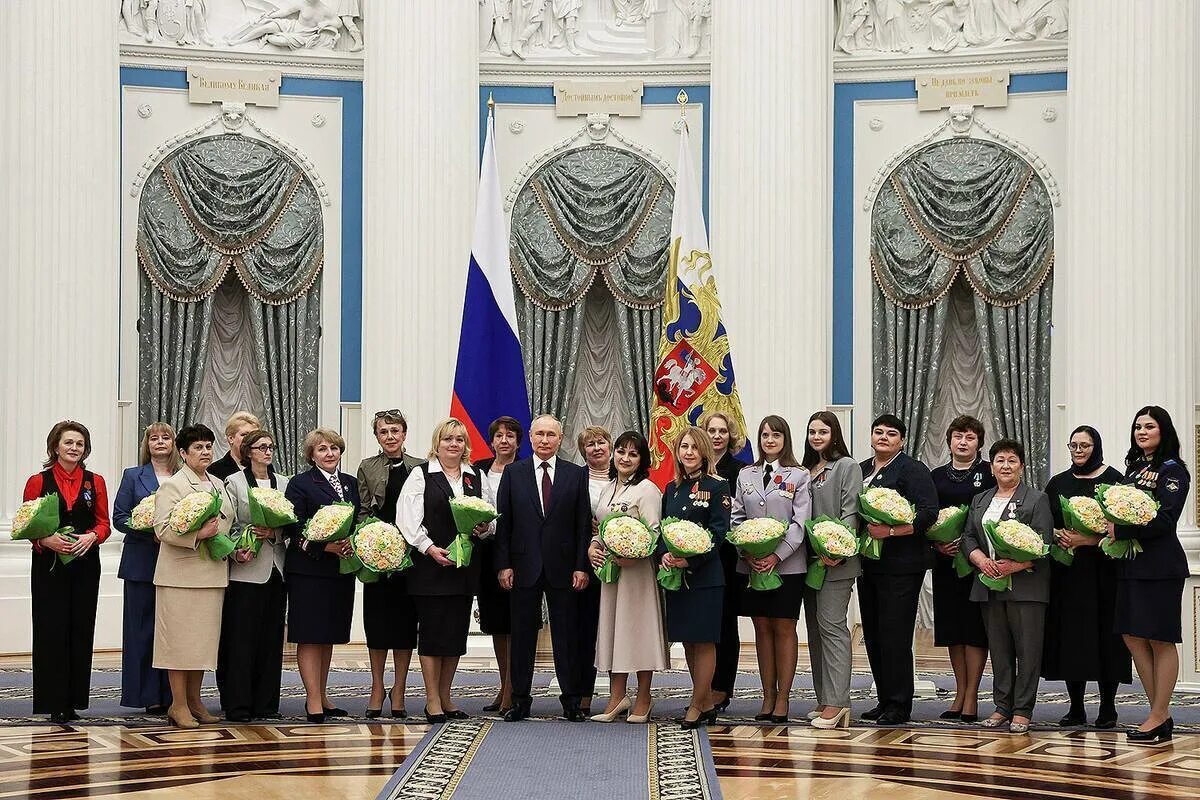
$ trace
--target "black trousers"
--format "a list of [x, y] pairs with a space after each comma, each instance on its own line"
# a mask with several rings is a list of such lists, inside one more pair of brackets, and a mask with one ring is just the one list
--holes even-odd
[[740, 641], [738, 624], [741, 589], [748, 583], [748, 577], [737, 572], [736, 567], [738, 560], [737, 549], [731, 545], [723, 543], [719, 552], [722, 562], [726, 587], [723, 598], [721, 617], [721, 637], [716, 650], [716, 663], [711, 686], [712, 690], [723, 692], [729, 697], [733, 697], [740, 654]]
[[595, 665], [596, 644], [599, 622], [601, 589], [599, 580], [593, 575], [589, 575], [589, 586], [579, 594], [579, 621], [578, 625], [577, 660], [579, 668], [578, 692], [581, 697], [590, 697], [594, 694], [597, 672]]
[[263, 584], [229, 581], [222, 610], [222, 623], [216, 675], [222, 708], [226, 713], [243, 712], [257, 718], [279, 712], [286, 593], [282, 577], [273, 569], [269, 580]]
[[510, 651], [510, 668], [514, 703], [530, 701], [538, 633], [541, 626], [541, 602], [544, 594], [548, 604], [556, 676], [561, 688], [560, 699], [565, 709], [577, 707], [581, 693], [580, 685], [579, 624], [580, 593], [570, 588], [562, 589], [550, 588], [541, 577], [535, 585], [527, 588], [514, 587], [510, 594], [512, 625]]
[[64, 713], [88, 708], [95, 623], [101, 567], [98, 547], [94, 545], [87, 554], [66, 565], [58, 563], [57, 554], [47, 549], [40, 553], [33, 551], [31, 568], [33, 713]]
[[924, 572], [901, 574], [864, 574], [857, 579], [865, 643], [879, 703], [884, 709], [911, 715], [914, 694], [913, 639], [920, 592]]

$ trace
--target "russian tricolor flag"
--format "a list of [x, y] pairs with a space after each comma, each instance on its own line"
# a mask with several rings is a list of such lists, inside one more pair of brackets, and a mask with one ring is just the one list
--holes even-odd
[[[516, 314], [508, 252], [509, 248], [508, 232], [502, 209], [498, 166], [494, 145], [494, 120], [490, 109], [483, 153], [474, 230], [450, 414], [462, 421], [468, 428], [473, 459], [480, 459], [492, 452], [486, 433], [490, 423], [499, 416], [508, 415], [517, 419], [527, 432], [531, 419], [523, 363], [517, 330]], [[530, 447], [527, 439], [521, 442], [519, 457], [529, 456]]]

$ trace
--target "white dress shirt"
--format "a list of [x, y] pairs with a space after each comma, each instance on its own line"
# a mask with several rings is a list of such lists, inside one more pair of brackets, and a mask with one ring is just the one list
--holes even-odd
[[[542, 492], [543, 473], [548, 471], [551, 483], [553, 485], [557, 461], [557, 455], [553, 455], [549, 460], [544, 460], [534, 455], [534, 469], [535, 489], [543, 515], [545, 515], [547, 510], [544, 504], [544, 500]], [[548, 470], [543, 470], [542, 466], [543, 462], [549, 465]]]
[[[426, 485], [424, 470], [414, 467], [404, 484], [397, 502], [397, 526], [408, 543], [420, 552], [424, 554], [433, 543], [423, 523], [424, 517], [424, 496]], [[451, 479], [444, 471], [438, 458], [432, 458], [427, 465], [429, 473], [443, 473], [451, 487], [454, 498], [463, 495], [463, 476], [468, 474], [480, 481], [482, 499], [495, 505], [495, 495], [490, 481], [481, 478], [478, 471], [468, 464], [463, 463], [458, 479]], [[495, 530], [494, 520], [481, 538], [493, 535]]]
[[341, 482], [339, 477], [337, 485], [341, 487], [341, 492], [339, 492], [334, 483], [335, 473], [327, 472], [322, 468], [318, 466], [318, 471], [326, 478], [335, 494], [339, 496], [341, 502], [346, 501], [346, 496], [347, 488], [345, 484]]
[[[1002, 498], [995, 497], [991, 502], [987, 510], [982, 517], [983, 522], [999, 523], [1005, 509], [1013, 498], [1009, 497]], [[995, 559], [995, 548], [990, 536], [984, 534], [984, 541], [990, 558]]]

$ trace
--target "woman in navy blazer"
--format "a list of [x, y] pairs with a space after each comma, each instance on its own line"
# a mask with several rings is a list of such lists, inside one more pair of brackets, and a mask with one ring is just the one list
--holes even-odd
[[715, 721], [717, 712], [712, 701], [711, 685], [716, 663], [716, 643], [720, 641], [724, 583], [724, 571], [719, 552], [730, 524], [731, 502], [729, 483], [715, 474], [715, 460], [710, 440], [702, 430], [693, 426], [683, 432], [674, 444], [675, 479], [667, 484], [663, 497], [662, 520], [672, 517], [696, 523], [713, 534], [713, 547], [707, 553], [682, 559], [671, 556], [660, 539], [658, 550], [661, 566], [668, 568], [685, 568], [685, 579], [682, 589], [666, 592], [665, 613], [668, 641], [682, 641], [693, 684], [691, 700], [682, 721], [683, 728], [695, 728]]
[[288, 547], [285, 559], [285, 580], [288, 602], [288, 641], [297, 644], [297, 661], [306, 693], [306, 711], [309, 722], [323, 722], [326, 716], [347, 716], [347, 711], [333, 706], [327, 695], [327, 682], [334, 645], [349, 642], [355, 592], [355, 580], [352, 574], [339, 574], [340, 561], [351, 553], [349, 539], [323, 544], [304, 539], [302, 533], [307, 522], [321, 507], [339, 502], [353, 503], [356, 518], [360, 501], [356, 478], [338, 469], [346, 443], [338, 433], [328, 428], [316, 428], [304, 440], [304, 457], [313, 468], [293, 477], [287, 484], [285, 495], [294, 505], [298, 522], [288, 530]]
[[180, 460], [175, 445], [175, 430], [166, 422], [154, 422], [145, 429], [140, 446], [139, 465], [125, 470], [114, 502], [113, 525], [124, 534], [118, 576], [123, 582], [123, 636], [121, 694], [120, 705], [128, 707], [143, 707], [150, 714], [164, 714], [171, 698], [166, 672], [152, 667], [155, 608], [155, 588], [153, 581], [159, 547], [153, 529], [137, 531], [130, 528], [130, 517], [137, 504], [157, 491], [160, 477], [165, 479], [178, 471]]

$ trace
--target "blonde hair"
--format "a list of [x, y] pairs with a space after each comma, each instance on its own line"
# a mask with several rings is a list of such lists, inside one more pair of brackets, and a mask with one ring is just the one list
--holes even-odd
[[263, 427], [261, 423], [257, 417], [251, 413], [246, 411], [237, 411], [229, 417], [225, 426], [225, 437], [233, 436], [240, 427], [246, 424], [253, 425], [256, 429]]
[[578, 451], [581, 456], [585, 456], [585, 446], [587, 442], [598, 438], [603, 439], [608, 443], [611, 451], [612, 445], [612, 438], [609, 432], [603, 426], [588, 426], [581, 430], [577, 437], [577, 445]]
[[318, 427], [307, 434], [303, 443], [303, 452], [305, 460], [311, 465], [316, 465], [312, 457], [316, 447], [322, 443], [329, 443], [338, 447], [341, 453], [345, 453], [346, 446], [343, 437], [335, 430], [325, 427]]
[[462, 459], [463, 463], [470, 463], [470, 434], [463, 422], [452, 416], [442, 421], [433, 431], [430, 448], [427, 458], [436, 460], [438, 446], [442, 438], [450, 433], [461, 432], [464, 439], [464, 451]]
[[746, 437], [737, 421], [724, 411], [712, 411], [703, 415], [698, 422], [698, 427], [705, 431], [706, 435], [709, 423], [715, 418], [720, 418], [725, 422], [728, 430], [728, 440], [727, 451], [731, 453], [737, 453], [743, 448], [746, 442]]
[[715, 475], [715, 454], [710, 440], [705, 431], [695, 426], [688, 426], [678, 437], [672, 447], [672, 453], [674, 460], [675, 485], [679, 486], [684, 482], [685, 477], [679, 456], [680, 447], [685, 437], [691, 437], [693, 444], [701, 452], [701, 473], [708, 475]]
[[139, 464], [144, 465], [151, 462], [149, 447], [150, 436], [156, 433], [164, 432], [170, 435], [172, 442], [168, 458], [168, 467], [172, 473], [178, 471], [180, 464], [179, 452], [175, 446], [176, 432], [170, 424], [162, 421], [157, 421], [150, 424], [145, 430], [141, 441], [139, 455]]

